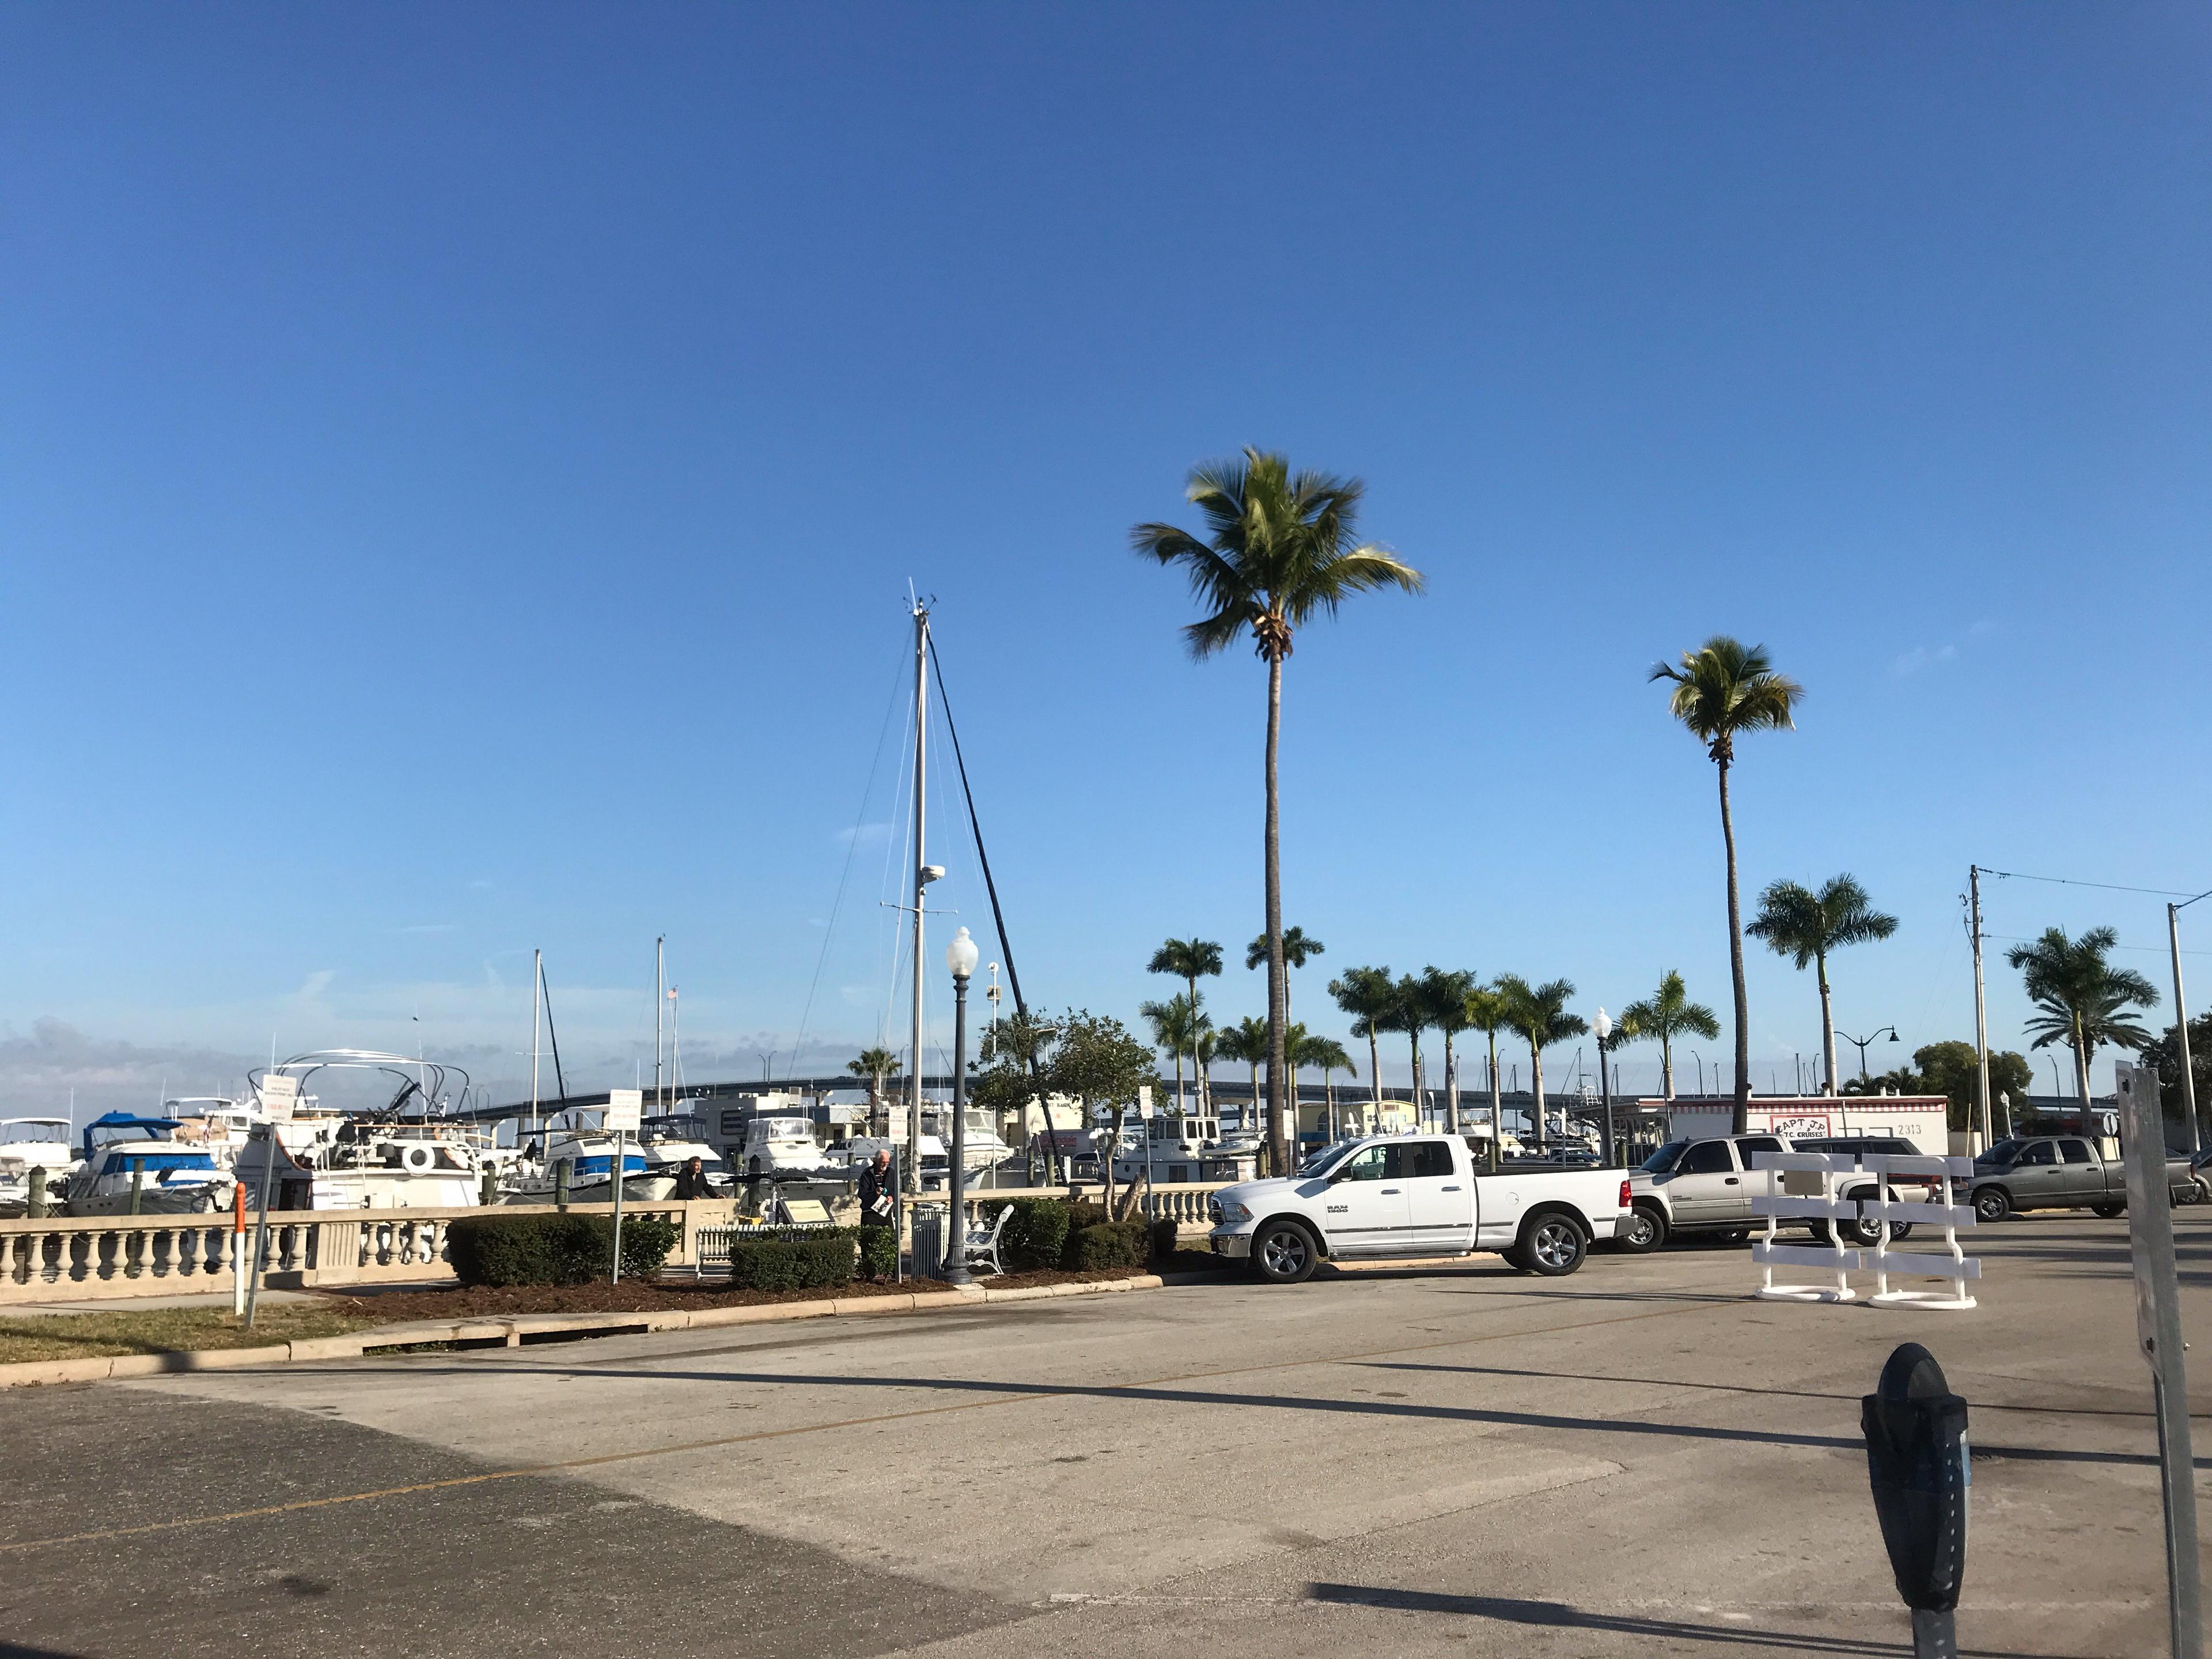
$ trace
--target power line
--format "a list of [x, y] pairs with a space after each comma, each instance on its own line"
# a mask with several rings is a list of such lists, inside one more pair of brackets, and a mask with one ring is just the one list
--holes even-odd
[[2193, 895], [2181, 890], [2160, 890], [2009, 872], [1981, 866], [1984, 873], [2003, 878], [2012, 878], [2184, 899], [2191, 902], [2212, 894], [2212, 890]]

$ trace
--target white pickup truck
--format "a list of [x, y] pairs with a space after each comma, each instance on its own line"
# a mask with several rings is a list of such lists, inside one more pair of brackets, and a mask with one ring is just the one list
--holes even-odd
[[1303, 1281], [1322, 1259], [1422, 1258], [1498, 1252], [1522, 1271], [1555, 1276], [1576, 1272], [1594, 1240], [1611, 1239], [1622, 1218], [1630, 1215], [1630, 1185], [1624, 1170], [1512, 1166], [1490, 1175], [1472, 1139], [1425, 1134], [1373, 1137], [1342, 1143], [1317, 1156], [1296, 1176], [1243, 1183], [1220, 1190], [1210, 1200], [1210, 1247], [1216, 1255], [1247, 1260], [1261, 1278], [1282, 1285]]

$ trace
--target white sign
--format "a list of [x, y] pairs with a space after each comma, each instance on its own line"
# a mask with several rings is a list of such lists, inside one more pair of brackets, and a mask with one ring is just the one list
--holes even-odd
[[273, 1074], [264, 1077], [260, 1085], [261, 1105], [264, 1116], [271, 1121], [289, 1121], [294, 1116], [299, 1090], [299, 1079], [289, 1075]]
[[1149, 1085], [1141, 1085], [1138, 1091], [1138, 1110], [1140, 1120], [1148, 1121], [1155, 1115], [1152, 1090]]
[[641, 1128], [642, 1093], [639, 1089], [624, 1090], [610, 1090], [601, 1127], [610, 1133], [623, 1132], [635, 1133]]

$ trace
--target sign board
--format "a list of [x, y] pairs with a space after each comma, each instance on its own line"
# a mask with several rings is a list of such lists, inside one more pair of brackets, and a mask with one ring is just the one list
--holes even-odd
[[610, 1090], [601, 1127], [607, 1133], [637, 1133], [641, 1127], [642, 1092], [639, 1089], [623, 1090]]
[[781, 1205], [790, 1224], [830, 1224], [833, 1218], [825, 1204], [816, 1199], [780, 1199]]
[[1140, 1120], [1149, 1121], [1154, 1115], [1154, 1109], [1152, 1088], [1148, 1085], [1140, 1085], [1138, 1091], [1138, 1110]]
[[260, 1098], [263, 1113], [270, 1121], [289, 1121], [294, 1117], [299, 1091], [299, 1079], [289, 1075], [272, 1074], [263, 1077], [260, 1085]]

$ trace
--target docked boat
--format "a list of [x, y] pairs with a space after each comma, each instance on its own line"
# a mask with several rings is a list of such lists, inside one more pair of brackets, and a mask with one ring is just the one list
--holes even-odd
[[[982, 1109], [967, 1106], [963, 1112], [963, 1161], [964, 1170], [970, 1177], [1005, 1164], [1017, 1155], [999, 1133], [991, 1112]], [[924, 1133], [948, 1149], [951, 1139], [951, 1105], [924, 1103], [921, 1122]], [[949, 1152], [945, 1164], [949, 1170]]]
[[[481, 1202], [482, 1158], [459, 1126], [428, 1121], [386, 1122], [337, 1117], [293, 1120], [279, 1127], [276, 1164], [268, 1173], [272, 1208], [337, 1210], [468, 1206]], [[239, 1152], [233, 1169], [258, 1201], [270, 1139], [257, 1137]]]
[[[849, 1139], [833, 1149], [839, 1160], [825, 1172], [835, 1176], [856, 1179], [860, 1170], [872, 1162], [878, 1151], [889, 1152], [896, 1164], [906, 1159], [904, 1138], [862, 1136]], [[950, 1158], [944, 1143], [935, 1133], [923, 1133], [918, 1139], [918, 1187], [924, 1191], [941, 1190], [949, 1183]]]
[[112, 1112], [86, 1127], [82, 1162], [62, 1191], [60, 1208], [69, 1216], [209, 1213], [229, 1206], [235, 1182], [204, 1145], [177, 1138], [178, 1121]]
[[[567, 1195], [570, 1202], [583, 1204], [611, 1202], [617, 1137], [598, 1130], [550, 1130], [527, 1144], [521, 1157], [509, 1163], [501, 1192], [501, 1201], [509, 1204], [551, 1204], [561, 1195], [562, 1164], [567, 1165]], [[624, 1140], [622, 1148], [622, 1193], [625, 1202], [655, 1202], [669, 1199], [676, 1186], [676, 1167], [656, 1168], [639, 1146]]]
[[1256, 1136], [1221, 1137], [1218, 1121], [1192, 1112], [1175, 1116], [1162, 1112], [1147, 1120], [1129, 1119], [1116, 1141], [1112, 1168], [1117, 1183], [1150, 1180], [1161, 1183], [1249, 1179], [1260, 1150]]
[[[858, 1143], [850, 1139], [834, 1149], [825, 1149], [817, 1140], [810, 1117], [775, 1115], [753, 1117], [746, 1126], [745, 1138], [732, 1160], [748, 1179], [813, 1180], [842, 1173], [847, 1158], [837, 1156]], [[873, 1142], [867, 1155], [872, 1158]]]
[[651, 1175], [665, 1175], [674, 1180], [694, 1157], [700, 1160], [714, 1195], [727, 1196], [737, 1185], [734, 1172], [708, 1137], [708, 1127], [696, 1116], [670, 1115], [645, 1119], [636, 1145]]
[[72, 1130], [69, 1119], [28, 1117], [0, 1121], [0, 1219], [20, 1216], [28, 1208], [31, 1170], [43, 1169], [45, 1190], [58, 1199], [67, 1182], [82, 1166], [82, 1159], [71, 1144]]

